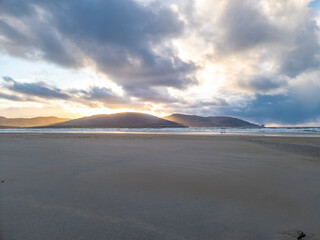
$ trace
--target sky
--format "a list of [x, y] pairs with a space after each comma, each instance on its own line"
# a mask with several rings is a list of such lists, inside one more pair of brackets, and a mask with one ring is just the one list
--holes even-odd
[[28, 0], [2, 0], [0, 6], [0, 116], [14, 117], [56, 116], [73, 118], [97, 114], [106, 114], [127, 111], [138, 111], [163, 116], [173, 113], [195, 114], [206, 116], [224, 115], [237, 117], [265, 125], [320, 125], [320, 1], [296, 0], [94, 0], [47, 1]]

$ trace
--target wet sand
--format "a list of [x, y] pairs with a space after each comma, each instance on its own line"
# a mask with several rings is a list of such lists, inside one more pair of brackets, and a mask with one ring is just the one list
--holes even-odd
[[12, 133], [8, 134], [2, 133], [0, 137], [0, 177], [2, 182], [0, 186], [0, 240], [22, 239], [27, 240], [39, 239], [44, 240], [98, 239], [145, 240], [166, 239], [170, 240], [243, 239], [249, 240], [280, 239], [297, 239], [297, 231], [303, 231], [306, 235], [305, 239], [320, 239], [320, 138], [289, 137], [209, 136], [151, 134], [112, 134]]

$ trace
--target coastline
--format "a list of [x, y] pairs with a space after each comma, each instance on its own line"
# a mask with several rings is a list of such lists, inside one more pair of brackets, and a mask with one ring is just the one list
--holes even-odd
[[15, 133], [61, 133], [74, 134], [78, 133], [83, 134], [150, 134], [179, 135], [223, 135], [244, 136], [287, 137], [320, 137], [320, 127], [299, 127], [295, 128], [291, 127], [277, 127], [279, 128], [272, 127], [270, 128], [266, 127], [264, 128], [8, 128], [0, 129], [0, 134]]

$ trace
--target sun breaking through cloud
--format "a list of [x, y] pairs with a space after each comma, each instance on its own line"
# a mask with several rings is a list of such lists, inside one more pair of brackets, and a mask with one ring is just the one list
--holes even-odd
[[[66, 116], [74, 109], [94, 109], [98, 112], [105, 111], [119, 111], [125, 109], [163, 114], [176, 112], [209, 115], [229, 115], [241, 117], [264, 124], [300, 124], [319, 121], [320, 117], [320, 68], [319, 21], [320, 11], [317, 1], [290, 0], [286, 1], [266, 0], [241, 0], [209, 1], [175, 0], [171, 1], [97, 0], [64, 1], [2, 0], [0, 10], [0, 63], [4, 63], [0, 69], [1, 76], [0, 103], [1, 115], [20, 116], [22, 108], [31, 110], [27, 114], [36, 115], [43, 114], [47, 108], [48, 115], [55, 113]], [[82, 112], [73, 111], [75, 115], [84, 115], [92, 111], [87, 110]]]

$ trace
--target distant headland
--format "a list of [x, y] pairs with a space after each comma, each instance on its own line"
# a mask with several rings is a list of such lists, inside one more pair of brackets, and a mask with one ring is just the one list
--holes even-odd
[[206, 117], [194, 115], [174, 114], [162, 118], [147, 114], [135, 112], [122, 112], [124, 113], [108, 114], [104, 114], [96, 115], [74, 119], [51, 117], [21, 118], [10, 118], [0, 117], [0, 128], [24, 128], [35, 127], [58, 128], [174, 128], [197, 127], [250, 127], [255, 128], [263, 126], [240, 119], [226, 116], [212, 116]]

